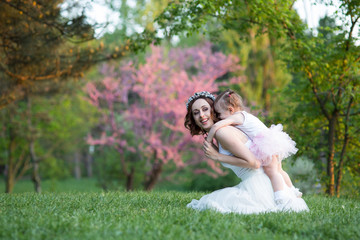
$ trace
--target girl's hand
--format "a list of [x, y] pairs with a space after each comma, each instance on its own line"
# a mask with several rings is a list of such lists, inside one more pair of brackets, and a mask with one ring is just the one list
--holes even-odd
[[210, 159], [217, 161], [219, 159], [219, 155], [220, 155], [215, 145], [211, 143], [207, 142], [209, 141], [204, 141], [203, 147], [202, 148], [205, 154], [205, 156], [209, 158]]

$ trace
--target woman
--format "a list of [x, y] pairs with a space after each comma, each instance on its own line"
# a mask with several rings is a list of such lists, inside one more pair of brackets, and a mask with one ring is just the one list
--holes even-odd
[[[232, 212], [245, 214], [280, 211], [293, 211], [297, 212], [309, 210], [303, 199], [296, 197], [290, 189], [285, 190], [289, 197], [287, 201], [276, 206], [274, 199], [274, 195], [271, 183], [269, 179], [264, 173], [257, 160], [248, 147], [251, 143], [241, 131], [232, 126], [228, 126], [218, 130], [215, 137], [219, 145], [218, 151], [210, 144], [205, 141], [203, 148], [206, 156], [211, 159], [220, 161], [223, 166], [231, 169], [242, 181], [239, 185], [218, 190], [204, 196], [199, 200], [194, 200], [186, 206], [199, 210], [212, 209], [224, 213], [228, 213]], [[187, 109], [187, 113], [185, 119], [185, 127], [189, 129], [192, 135], [206, 134], [211, 128], [216, 120], [213, 105], [215, 97], [208, 92], [203, 91], [196, 93], [190, 97], [186, 105]]]

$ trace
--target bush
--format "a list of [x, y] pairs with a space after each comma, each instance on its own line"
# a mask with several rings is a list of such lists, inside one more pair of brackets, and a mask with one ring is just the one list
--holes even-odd
[[296, 159], [292, 165], [287, 163], [291, 161], [284, 161], [283, 166], [284, 170], [288, 173], [295, 187], [299, 188], [303, 193], [310, 194], [316, 193], [320, 192], [321, 184], [320, 186], [318, 175], [313, 162], [305, 156], [303, 156]]
[[188, 184], [187, 189], [193, 191], [212, 191], [220, 189], [227, 187], [231, 187], [236, 185], [240, 183], [241, 179], [238, 178], [234, 173], [229, 170], [227, 174], [223, 176], [220, 176], [216, 178], [213, 177], [205, 174], [194, 174], [191, 180]]

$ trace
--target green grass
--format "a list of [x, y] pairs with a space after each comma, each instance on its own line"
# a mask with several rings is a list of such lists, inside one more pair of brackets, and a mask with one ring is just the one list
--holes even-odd
[[[45, 180], [41, 182], [42, 192], [53, 192], [57, 193], [62, 192], [102, 192], [101, 188], [97, 184], [97, 179], [86, 178], [78, 179], [70, 178], [72, 179], [58, 180]], [[34, 192], [34, 184], [29, 180], [20, 180], [14, 185], [13, 193], [17, 193]], [[2, 178], [0, 181], [0, 193], [5, 192], [5, 183]]]
[[159, 192], [155, 191], [150, 193], [144, 192], [110, 192], [106, 193], [86, 192], [49, 193], [39, 194], [32, 193], [8, 194], [0, 194], [0, 239], [188, 239], [314, 239], [360, 239], [359, 221], [360, 217], [360, 204], [358, 200], [329, 198], [322, 196], [306, 196], [305, 199], [310, 209], [310, 213], [274, 213], [255, 215], [223, 214], [212, 211], [199, 212], [186, 208], [186, 204], [193, 198], [200, 198], [204, 193]]

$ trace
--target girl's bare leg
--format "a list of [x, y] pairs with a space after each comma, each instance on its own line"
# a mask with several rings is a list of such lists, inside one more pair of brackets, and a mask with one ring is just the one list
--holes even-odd
[[281, 174], [279, 173], [278, 168], [278, 160], [276, 156], [273, 156], [272, 159], [271, 163], [268, 165], [263, 167], [265, 173], [270, 179], [274, 192], [284, 190], [284, 180]]
[[292, 181], [291, 180], [288, 174], [282, 169], [282, 164], [280, 163], [282, 162], [278, 163], [278, 171], [282, 176], [287, 186], [291, 188], [292, 187], [293, 187]]
[[300, 192], [298, 188], [295, 188], [289, 176], [282, 168], [282, 166], [281, 161], [278, 165], [278, 170], [279, 172], [282, 176], [286, 184], [293, 192], [296, 196], [300, 198], [303, 195], [302, 192]]
[[269, 177], [273, 187], [274, 193], [274, 199], [275, 203], [279, 206], [284, 206], [290, 199], [285, 190], [284, 192], [285, 184], [284, 179], [279, 171], [278, 162], [278, 157], [274, 155], [270, 164], [266, 166], [263, 167], [264, 171], [268, 177]]

